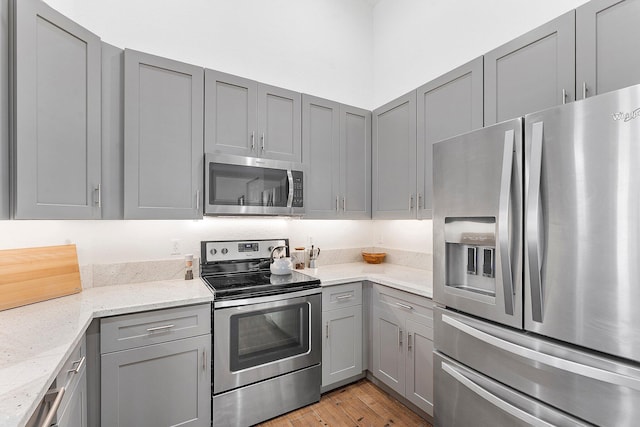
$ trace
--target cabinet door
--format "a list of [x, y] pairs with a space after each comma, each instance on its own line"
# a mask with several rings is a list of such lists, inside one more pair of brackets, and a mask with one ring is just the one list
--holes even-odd
[[371, 112], [351, 106], [340, 105], [340, 192], [342, 199], [341, 208], [343, 216], [350, 219], [371, 219]]
[[403, 341], [406, 331], [403, 330], [404, 319], [400, 315], [390, 311], [380, 310], [374, 307], [373, 344], [373, 375], [378, 379], [403, 396], [405, 392], [405, 351], [403, 348]]
[[87, 389], [86, 370], [82, 370], [81, 376], [74, 389], [67, 391], [70, 395], [68, 404], [58, 418], [57, 427], [87, 427]]
[[432, 144], [441, 140], [479, 128], [483, 127], [483, 58], [479, 57], [474, 60], [424, 85], [417, 90], [417, 159], [418, 193], [417, 210], [418, 218], [432, 218], [432, 199], [433, 193], [432, 162]]
[[405, 397], [417, 406], [432, 416], [433, 413], [433, 328], [417, 322], [407, 319], [406, 323], [407, 335], [407, 350], [406, 385]]
[[341, 309], [327, 311], [322, 313], [324, 329], [322, 365], [322, 387], [353, 377], [362, 373], [362, 306], [358, 305]]
[[122, 427], [135, 426], [139, 427], [172, 426], [210, 426], [211, 406], [211, 380], [210, 363], [211, 335], [200, 336], [101, 355], [101, 422], [102, 426]]
[[15, 117], [13, 139], [15, 164], [14, 201], [15, 217], [21, 219], [100, 219], [99, 201], [101, 133], [101, 45], [98, 37], [54, 10], [40, 0], [14, 0], [15, 11], [13, 56], [14, 60], [13, 87], [15, 91]]
[[491, 51], [484, 56], [484, 124], [489, 125], [561, 104], [574, 100], [575, 74], [575, 11], [571, 11]]
[[9, 144], [9, 62], [9, 0], [0, 0], [0, 82], [3, 82], [0, 86], [0, 219], [8, 219], [10, 216], [10, 203]]
[[205, 72], [205, 153], [222, 153], [247, 156], [258, 156], [257, 134], [257, 82], [252, 80], [208, 69]]
[[301, 145], [301, 94], [293, 91], [263, 84], [258, 84], [258, 153], [259, 157], [296, 162], [302, 162]]
[[195, 66], [127, 49], [125, 55], [125, 219], [194, 219], [202, 217], [203, 151], [203, 69]]
[[338, 200], [340, 177], [340, 107], [338, 103], [303, 94], [303, 140], [304, 163], [306, 167], [306, 192], [309, 196], [305, 201], [305, 218], [336, 218], [339, 212]]
[[375, 110], [373, 114], [372, 192], [373, 214], [373, 219], [403, 219], [416, 218], [416, 92], [413, 91]]
[[640, 83], [640, 55], [638, 55], [638, 41], [640, 37], [640, 1], [634, 0], [593, 0], [576, 9], [576, 91], [578, 99], [622, 88]]

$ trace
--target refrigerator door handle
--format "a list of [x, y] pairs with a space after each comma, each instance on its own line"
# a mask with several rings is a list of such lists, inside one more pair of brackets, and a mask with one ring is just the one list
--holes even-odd
[[627, 387], [635, 390], [640, 391], [640, 380], [626, 375], [602, 369], [543, 353], [502, 339], [477, 329], [447, 315], [442, 315], [442, 321], [466, 334], [475, 338], [487, 344], [513, 354], [550, 367], [568, 372], [572, 374], [589, 378], [623, 387]]
[[527, 230], [526, 235], [529, 266], [529, 274], [531, 290], [532, 317], [534, 321], [542, 322], [543, 312], [543, 289], [541, 281], [541, 261], [543, 257], [541, 252], [540, 235], [539, 230], [543, 228], [541, 215], [540, 202], [540, 195], [542, 164], [543, 122], [535, 122], [532, 128], [532, 139], [531, 146], [529, 187], [527, 205], [527, 219], [526, 224]]
[[442, 361], [442, 370], [451, 376], [468, 389], [486, 401], [505, 412], [522, 421], [530, 425], [538, 427], [552, 427], [553, 425], [530, 414], [522, 410], [493, 394], [488, 391], [465, 376], [452, 366]]
[[501, 262], [502, 279], [505, 309], [506, 314], [513, 315], [514, 311], [514, 293], [511, 265], [511, 258], [509, 248], [509, 212], [511, 197], [511, 184], [513, 168], [514, 146], [515, 133], [513, 128], [505, 132], [504, 147], [499, 203], [499, 213], [498, 226], [499, 246], [498, 246]]

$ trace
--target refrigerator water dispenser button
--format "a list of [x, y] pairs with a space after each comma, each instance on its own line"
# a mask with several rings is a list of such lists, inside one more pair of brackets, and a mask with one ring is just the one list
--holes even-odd
[[468, 249], [467, 247], [467, 274], [476, 275], [477, 275], [477, 248], [473, 247], [469, 247]]
[[484, 277], [494, 277], [494, 250], [486, 247], [483, 251], [483, 268], [482, 272]]

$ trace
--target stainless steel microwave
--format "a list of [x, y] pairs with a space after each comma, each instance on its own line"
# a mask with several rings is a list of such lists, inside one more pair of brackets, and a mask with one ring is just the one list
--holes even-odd
[[302, 164], [297, 163], [259, 158], [207, 153], [205, 157], [205, 215], [290, 215], [295, 216], [304, 214], [304, 176]]

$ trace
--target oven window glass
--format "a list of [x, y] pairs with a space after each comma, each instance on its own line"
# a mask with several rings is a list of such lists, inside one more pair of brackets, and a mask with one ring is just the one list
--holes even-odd
[[231, 316], [230, 321], [231, 334], [230, 353], [231, 371], [236, 371], [260, 365], [293, 356], [309, 352], [310, 348], [309, 330], [310, 306], [307, 302], [288, 306], [250, 312]]
[[224, 164], [211, 162], [209, 166], [209, 205], [263, 206], [287, 207], [289, 188], [289, 182], [286, 170]]

